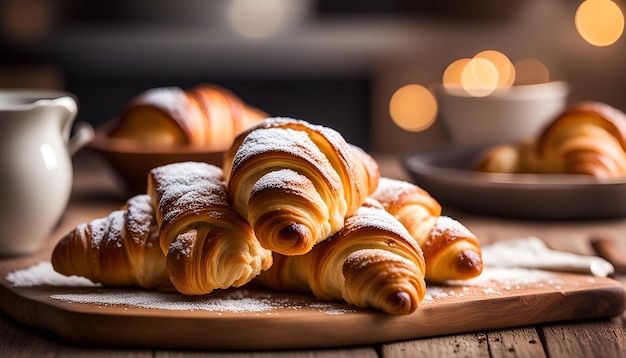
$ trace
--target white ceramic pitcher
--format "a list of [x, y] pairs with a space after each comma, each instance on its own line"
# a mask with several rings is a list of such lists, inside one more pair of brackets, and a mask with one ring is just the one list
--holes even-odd
[[35, 252], [52, 231], [66, 209], [70, 197], [73, 180], [72, 155], [93, 138], [93, 128], [86, 124], [76, 127], [74, 136], [70, 139], [71, 129], [78, 110], [77, 102], [71, 94], [62, 91], [21, 89], [0, 89], [0, 169], [3, 173], [0, 177], [0, 257], [22, 255]]

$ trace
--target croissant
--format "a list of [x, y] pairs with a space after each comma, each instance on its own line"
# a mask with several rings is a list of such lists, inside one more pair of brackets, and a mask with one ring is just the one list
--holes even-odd
[[234, 209], [248, 220], [262, 246], [270, 250], [286, 255], [300, 255], [310, 251], [313, 246], [337, 232], [344, 224], [345, 217], [354, 213], [377, 186], [380, 175], [377, 163], [366, 153], [359, 148], [348, 144], [340, 134], [331, 128], [289, 118], [269, 118], [239, 134], [225, 155], [223, 169], [228, 185], [229, 198]]
[[534, 139], [528, 139], [514, 143], [503, 143], [489, 147], [479, 154], [479, 158], [475, 165], [475, 170], [481, 172], [504, 173], [540, 173], [544, 170], [541, 167], [541, 161], [536, 150], [536, 144]]
[[346, 218], [344, 227], [330, 238], [313, 247], [311, 251], [303, 255], [289, 256], [274, 253], [274, 264], [270, 269], [261, 273], [254, 282], [267, 288], [281, 291], [312, 292], [315, 297], [322, 300], [343, 300], [360, 308], [372, 307], [394, 315], [408, 314], [416, 310], [426, 293], [424, 256], [419, 246], [401, 223], [384, 210], [381, 204], [372, 199], [367, 199], [361, 207], [352, 215]]
[[272, 261], [271, 252], [261, 247], [248, 223], [229, 205], [221, 168], [206, 163], [194, 162], [184, 162], [166, 165], [152, 169], [148, 176], [148, 194], [152, 200], [159, 229], [159, 241], [162, 252], [166, 254], [166, 267], [173, 285], [179, 292], [189, 295], [198, 295], [208, 293], [215, 289], [242, 286], [271, 265]]
[[538, 136], [523, 143], [506, 143], [489, 149], [479, 157], [475, 168], [480, 172], [528, 173], [578, 174], [601, 178], [613, 178], [626, 176], [626, 114], [620, 110], [601, 102], [584, 102], [570, 107], [552, 121]]
[[67, 275], [83, 276], [97, 283], [110, 286], [137, 286], [148, 289], [168, 284], [169, 280], [165, 265], [165, 256], [160, 249], [158, 239], [158, 231], [150, 200], [147, 195], [137, 195], [129, 199], [124, 208], [112, 212], [106, 217], [95, 219], [90, 222], [80, 224], [72, 231], [66, 234], [56, 245], [52, 253], [51, 262], [57, 272]]
[[267, 117], [266, 113], [245, 103], [228, 89], [215, 85], [203, 84], [189, 90], [184, 90], [179, 87], [160, 87], [147, 90], [134, 97], [124, 108], [108, 134], [112, 137], [137, 140], [148, 143], [183, 145], [200, 145], [209, 146], [218, 150], [226, 150], [237, 133]]
[[482, 271], [483, 267], [482, 256], [479, 241], [465, 226], [450, 217], [441, 215], [442, 207], [430, 194], [420, 187], [409, 182], [384, 177], [380, 179], [378, 188], [371, 197], [380, 202], [385, 209], [402, 223], [420, 246], [423, 252], [426, 266], [425, 280], [433, 282], [441, 282], [449, 280], [462, 280], [478, 276]]

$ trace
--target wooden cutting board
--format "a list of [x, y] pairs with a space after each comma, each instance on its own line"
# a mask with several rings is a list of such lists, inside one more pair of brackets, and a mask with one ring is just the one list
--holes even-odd
[[[162, 348], [231, 349], [277, 349], [331, 347], [378, 343], [440, 335], [519, 326], [548, 322], [616, 316], [626, 309], [624, 286], [615, 280], [584, 275], [513, 269], [486, 269], [481, 277], [463, 283], [444, 286], [429, 286], [427, 295], [415, 313], [403, 316], [392, 316], [373, 310], [361, 310], [342, 303], [320, 302], [307, 295], [282, 294], [247, 288], [220, 291], [201, 297], [187, 297], [171, 292], [150, 292], [132, 289], [114, 289], [88, 285], [76, 286], [65, 280], [37, 282], [37, 277], [52, 273], [51, 265], [45, 256], [0, 261], [0, 309], [25, 324], [49, 330], [71, 342], [91, 345]], [[23, 276], [28, 279], [14, 279]]]

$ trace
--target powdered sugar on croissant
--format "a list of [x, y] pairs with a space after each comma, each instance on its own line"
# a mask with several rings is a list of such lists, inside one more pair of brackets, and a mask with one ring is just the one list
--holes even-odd
[[424, 277], [425, 267], [423, 254], [419, 246], [401, 223], [383, 209], [379, 202], [369, 199], [354, 214], [346, 218], [344, 227], [330, 238], [317, 245], [309, 252], [303, 255], [289, 256], [274, 253], [275, 263], [271, 268], [260, 275], [255, 282], [270, 288], [285, 291], [311, 291], [315, 297], [325, 300], [343, 300], [359, 307], [374, 307], [391, 314], [407, 314], [417, 309], [426, 292]]
[[426, 265], [426, 277], [427, 281], [439, 282], [448, 280], [467, 279], [477, 276], [482, 272], [483, 266], [481, 251], [478, 239], [464, 226], [459, 222], [447, 216], [441, 216], [441, 206], [427, 191], [412, 183], [383, 177], [372, 197], [380, 202], [386, 210], [400, 221], [422, 248]]
[[138, 195], [129, 199], [124, 208], [112, 212], [106, 217], [98, 218], [86, 223], [80, 224], [60, 240], [55, 247], [51, 259], [54, 269], [62, 274], [82, 276], [98, 283], [111, 286], [137, 286], [145, 288], [153, 288], [169, 282], [165, 266], [165, 255], [160, 251], [159, 243], [158, 230], [149, 197], [145, 195]]
[[417, 309], [423, 298], [425, 293], [424, 273], [414, 262], [402, 256], [383, 249], [360, 249], [348, 255], [342, 267], [342, 272], [345, 279], [342, 294], [345, 301], [362, 308], [371, 307], [378, 308], [390, 314], [401, 315], [413, 312]]
[[216, 289], [242, 286], [270, 266], [272, 261], [271, 252], [261, 247], [248, 223], [229, 205], [221, 168], [206, 163], [194, 162], [184, 162], [171, 164], [155, 168], [150, 172], [148, 180], [148, 192], [154, 205], [160, 234], [160, 247], [167, 254], [166, 265], [171, 281], [179, 292], [191, 295], [206, 294]]
[[306, 253], [315, 245], [337, 232], [343, 226], [345, 217], [355, 212], [377, 185], [379, 176], [377, 164], [365, 153], [348, 144], [339, 133], [329, 128], [290, 118], [269, 118], [241, 133], [235, 140], [225, 156], [223, 167], [228, 184], [229, 197], [234, 208], [249, 221], [263, 247], [287, 255], [297, 255]]

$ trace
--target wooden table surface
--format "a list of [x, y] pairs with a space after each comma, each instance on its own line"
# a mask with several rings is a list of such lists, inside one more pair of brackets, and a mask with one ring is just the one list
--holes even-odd
[[[0, 311], [0, 357], [93, 357], [293, 357], [414, 357], [418, 356], [435, 357], [626, 357], [626, 315], [610, 318], [547, 324], [486, 331], [365, 346], [327, 349], [250, 352], [226, 352], [185, 350], [98, 348], [73, 345], [62, 340], [52, 333], [25, 325]], [[595, 236], [611, 237], [620, 242], [626, 242], [626, 219], [583, 221], [532, 221], [480, 216], [460, 212], [444, 207], [444, 213], [460, 221], [476, 234], [483, 245], [501, 240], [519, 237], [534, 236], [541, 237], [551, 248], [589, 255], [595, 255], [589, 239]], [[80, 151], [75, 158], [75, 174], [73, 194], [65, 215], [51, 236], [51, 241], [55, 240], [78, 224], [92, 219], [119, 207], [128, 197], [119, 180], [99, 158], [87, 151]], [[382, 175], [400, 179], [407, 179], [398, 159], [390, 155], [377, 155]], [[626, 275], [615, 275], [616, 280], [626, 283]]]

